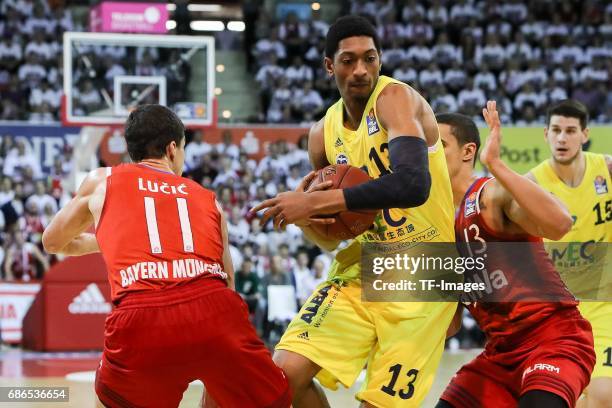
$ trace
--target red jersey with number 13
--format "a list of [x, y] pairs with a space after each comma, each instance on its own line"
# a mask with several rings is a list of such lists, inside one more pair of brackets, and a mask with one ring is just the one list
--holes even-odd
[[465, 282], [484, 282], [487, 288], [483, 291], [470, 293], [467, 298], [467, 307], [487, 336], [491, 347], [513, 344], [528, 329], [532, 328], [558, 310], [575, 307], [578, 303], [565, 286], [544, 249], [542, 239], [528, 234], [510, 235], [494, 231], [486, 223], [481, 213], [480, 196], [484, 187], [492, 178], [478, 178], [467, 191], [458, 211], [455, 222], [456, 243], [460, 254], [465, 257], [484, 257], [485, 270], [467, 271], [465, 275]]
[[105, 201], [96, 232], [97, 240], [107, 266], [113, 302], [117, 304], [122, 297], [129, 293], [158, 290], [188, 283], [197, 279], [210, 278], [227, 279], [222, 263], [223, 247], [219, 212], [216, 205], [214, 194], [191, 180], [141, 164], [125, 164], [113, 168], [107, 178]]

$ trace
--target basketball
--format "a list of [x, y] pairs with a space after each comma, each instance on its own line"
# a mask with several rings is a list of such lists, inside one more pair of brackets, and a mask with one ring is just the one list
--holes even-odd
[[[313, 225], [311, 226], [317, 233], [328, 238], [338, 240], [344, 240], [357, 237], [371, 227], [378, 210], [357, 210], [355, 211], [344, 211], [332, 216], [336, 220], [333, 224], [323, 225]], [[350, 165], [338, 164], [340, 165], [330, 165], [317, 171], [317, 175], [307, 190], [316, 185], [328, 181], [332, 181], [332, 185], [329, 189], [341, 189], [351, 187], [371, 180], [368, 174], [361, 169]]]

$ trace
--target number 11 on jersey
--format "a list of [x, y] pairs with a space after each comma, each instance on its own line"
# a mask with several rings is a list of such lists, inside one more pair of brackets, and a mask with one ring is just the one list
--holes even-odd
[[[159, 233], [156, 213], [155, 200], [153, 197], [144, 197], [145, 214], [149, 239], [152, 254], [161, 254], [163, 251]], [[190, 253], [194, 253], [193, 239], [186, 199], [184, 198], [176, 198], [179, 219], [182, 237], [184, 251]]]

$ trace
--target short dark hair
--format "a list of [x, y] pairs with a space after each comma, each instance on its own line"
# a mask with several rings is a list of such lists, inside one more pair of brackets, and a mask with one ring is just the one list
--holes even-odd
[[474, 143], [476, 146], [476, 150], [473, 163], [475, 164], [479, 149], [481, 144], [479, 131], [474, 121], [469, 117], [465, 115], [457, 113], [442, 113], [436, 115], [437, 124], [445, 124], [451, 126], [451, 132], [457, 140], [459, 145], [463, 146], [468, 143]]
[[174, 140], [178, 147], [185, 136], [185, 128], [182, 122], [172, 110], [164, 106], [155, 104], [145, 104], [139, 106], [130, 113], [125, 124], [125, 137], [127, 144], [127, 148], [130, 158], [136, 162], [150, 158], [160, 158], [164, 156], [166, 147]]
[[332, 60], [338, 48], [339, 42], [346, 38], [357, 36], [366, 36], [372, 38], [377, 51], [380, 52], [380, 42], [375, 28], [367, 18], [356, 15], [347, 15], [339, 18], [331, 25], [326, 36], [325, 45], [325, 56]]
[[589, 118], [589, 114], [588, 110], [584, 104], [576, 100], [570, 99], [566, 99], [555, 104], [548, 109], [546, 122], [547, 126], [550, 126], [550, 121], [552, 116], [555, 115], [579, 119], [581, 130], [584, 130], [587, 126]]

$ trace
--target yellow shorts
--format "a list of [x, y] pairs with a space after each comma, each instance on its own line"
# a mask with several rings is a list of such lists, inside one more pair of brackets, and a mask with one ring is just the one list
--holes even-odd
[[418, 407], [426, 396], [432, 384], [443, 351], [446, 331], [456, 309], [456, 303], [428, 302], [362, 302], [360, 284], [358, 280], [343, 285], [325, 282], [318, 287], [291, 323], [276, 348], [294, 352], [306, 357], [322, 368], [317, 377], [323, 386], [336, 390], [338, 382], [349, 388], [367, 363], [366, 381], [357, 395], [357, 399], [366, 401], [378, 407]]
[[612, 377], [612, 302], [580, 302], [579, 309], [584, 318], [590, 322], [593, 330], [594, 345], [596, 356], [596, 363], [591, 378], [602, 377]]

